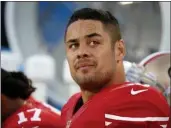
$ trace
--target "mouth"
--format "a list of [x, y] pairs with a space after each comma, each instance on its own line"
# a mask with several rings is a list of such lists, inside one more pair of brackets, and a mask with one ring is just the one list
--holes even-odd
[[85, 70], [95, 66], [94, 64], [86, 63], [81, 63], [77, 65], [76, 68], [77, 70], [81, 69], [79, 70]]
[[82, 64], [78, 66], [78, 69], [86, 69], [94, 66], [95, 65], [86, 64]]

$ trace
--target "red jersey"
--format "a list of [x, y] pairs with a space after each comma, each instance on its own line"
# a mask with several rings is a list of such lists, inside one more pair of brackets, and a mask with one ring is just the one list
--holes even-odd
[[32, 98], [27, 100], [26, 104], [25, 104], [18, 110], [9, 117], [7, 118], [3, 124], [3, 128], [63, 128], [61, 124], [60, 118], [59, 114], [51, 109], [52, 108], [51, 106], [44, 103], [41, 103]]
[[169, 117], [169, 120], [167, 124], [167, 128], [170, 128], [170, 121], [171, 121]]
[[169, 114], [169, 106], [162, 94], [157, 91], [153, 88], [148, 86], [137, 84], [130, 83], [126, 83], [116, 87], [115, 85], [104, 89], [95, 95], [88, 101], [79, 108], [79, 110], [75, 112], [75, 110], [79, 103], [82, 98], [80, 92], [71, 97], [67, 103], [63, 107], [61, 115], [62, 120], [66, 127], [64, 128], [126, 128], [160, 128], [161, 126], [165, 126], [168, 120]]

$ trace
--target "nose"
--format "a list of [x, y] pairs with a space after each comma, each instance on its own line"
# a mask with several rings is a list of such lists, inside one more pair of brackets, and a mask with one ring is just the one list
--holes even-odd
[[89, 55], [88, 54], [84, 52], [85, 53], [81, 52], [83, 53], [79, 53], [77, 56], [78, 59], [83, 58], [88, 58]]
[[83, 58], [88, 58], [90, 56], [90, 52], [87, 46], [83, 44], [81, 45], [80, 46], [78, 50], [77, 57], [78, 59]]

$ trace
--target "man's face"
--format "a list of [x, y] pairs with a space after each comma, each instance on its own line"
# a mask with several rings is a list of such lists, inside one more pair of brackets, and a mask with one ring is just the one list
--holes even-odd
[[116, 42], [112, 42], [109, 32], [105, 30], [103, 25], [100, 21], [92, 20], [80, 20], [73, 22], [68, 28], [66, 33], [65, 42], [67, 59], [68, 61], [72, 77], [76, 81], [78, 85], [80, 85], [82, 89], [93, 89], [101, 88], [103, 85], [108, 83], [114, 76], [116, 61], [116, 54], [117, 50], [115, 50], [115, 46], [111, 46], [113, 45], [111, 44]]

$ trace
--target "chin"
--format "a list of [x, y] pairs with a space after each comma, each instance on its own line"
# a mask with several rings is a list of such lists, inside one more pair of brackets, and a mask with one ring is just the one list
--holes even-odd
[[85, 74], [79, 74], [76, 78], [76, 82], [77, 80], [79, 84], [84, 84], [87, 83], [85, 84], [90, 83], [93, 81], [94, 81], [95, 78], [93, 74], [87, 73]]
[[77, 71], [80, 73], [86, 74], [87, 73], [93, 72], [95, 68], [92, 66], [86, 66], [88, 67], [83, 67], [78, 69]]
[[90, 79], [94, 78], [95, 74], [94, 73], [89, 71], [90, 72], [81, 72], [78, 74], [78, 78], [79, 77], [83, 79]]

